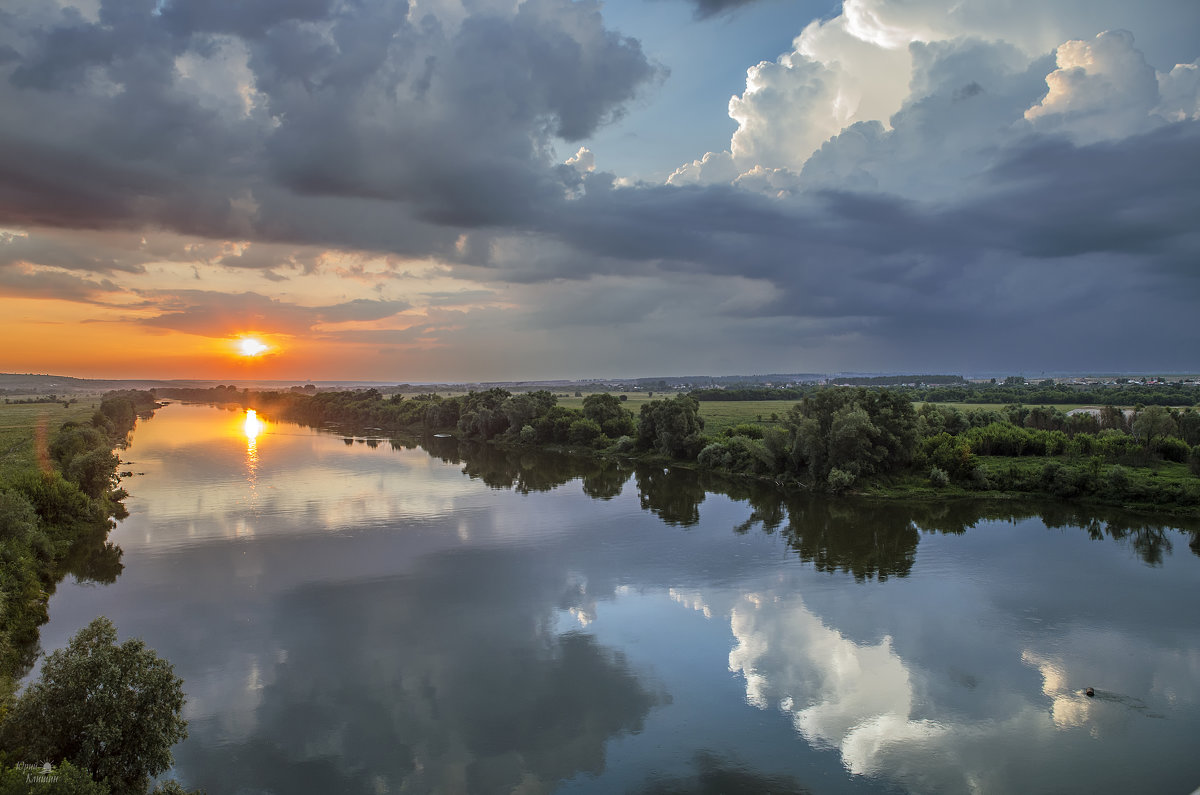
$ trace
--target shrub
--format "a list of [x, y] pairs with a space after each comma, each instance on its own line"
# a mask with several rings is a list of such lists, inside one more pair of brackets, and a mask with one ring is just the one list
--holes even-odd
[[609, 448], [610, 452], [621, 454], [625, 454], [632, 453], [636, 446], [635, 440], [631, 436], [625, 435], [616, 439]]
[[723, 436], [730, 437], [740, 436], [755, 439], [762, 439], [764, 435], [764, 428], [759, 425], [744, 423], [732, 427], [726, 428], [722, 433]]
[[1195, 475], [1200, 477], [1200, 444], [1198, 444], [1191, 449], [1188, 460], [1189, 470]]
[[1164, 459], [1163, 460], [1181, 463], [1187, 462], [1190, 450], [1187, 444], [1179, 438], [1171, 436], [1156, 438], [1153, 443], [1153, 450]]
[[841, 493], [850, 487], [854, 482], [856, 478], [854, 473], [836, 468], [832, 468], [829, 473], [828, 478], [828, 487], [830, 491], [835, 494]]
[[584, 418], [575, 421], [570, 426], [568, 435], [568, 439], [571, 444], [590, 446], [601, 434], [601, 428], [599, 424], [591, 419]]
[[1128, 494], [1130, 486], [1130, 480], [1127, 469], [1119, 465], [1115, 465], [1108, 470], [1106, 481], [1106, 485], [1109, 496], [1116, 499], [1124, 498]]
[[932, 485], [937, 488], [943, 488], [950, 484], [950, 479], [946, 471], [936, 466], [930, 468], [929, 476], [929, 480]]

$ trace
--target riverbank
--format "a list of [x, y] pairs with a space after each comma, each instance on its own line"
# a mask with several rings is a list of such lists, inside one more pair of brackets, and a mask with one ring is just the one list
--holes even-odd
[[126, 516], [122, 500], [127, 494], [117, 486], [119, 459], [114, 451], [132, 430], [138, 416], [152, 413], [156, 402], [148, 392], [114, 392], [91, 404], [0, 405], [0, 520], [0, 717], [9, 709], [17, 683], [33, 663], [38, 650], [38, 628], [48, 619], [47, 605], [58, 583], [67, 575], [96, 582], [112, 582], [122, 569], [121, 550], [106, 540], [115, 520]]

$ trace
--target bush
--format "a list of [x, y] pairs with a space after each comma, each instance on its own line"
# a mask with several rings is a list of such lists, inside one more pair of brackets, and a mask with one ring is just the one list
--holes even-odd
[[1200, 444], [1198, 444], [1191, 449], [1188, 460], [1188, 464], [1190, 472], [1200, 478]]
[[571, 444], [590, 446], [597, 438], [601, 436], [601, 428], [599, 424], [593, 420], [585, 418], [577, 420], [570, 425], [568, 439]]
[[1108, 492], [1108, 496], [1115, 499], [1121, 499], [1128, 495], [1130, 487], [1130, 480], [1128, 472], [1125, 468], [1119, 465], [1115, 465], [1108, 470], [1106, 481], [1106, 488]]
[[610, 447], [608, 451], [619, 454], [628, 454], [634, 452], [636, 445], [635, 440], [630, 436], [625, 435], [617, 438]]
[[737, 436], [706, 445], [697, 456], [697, 464], [706, 468], [727, 470], [731, 472], [760, 474], [772, 471], [769, 463], [770, 455], [761, 441]]
[[1173, 436], [1156, 438], [1152, 444], [1153, 450], [1165, 460], [1174, 462], [1183, 463], [1188, 461], [1190, 450], [1188, 446], [1183, 440]]
[[943, 488], [950, 484], [950, 478], [946, 471], [936, 466], [930, 468], [929, 476], [929, 480], [932, 485], [937, 488]]
[[744, 423], [732, 427], [726, 428], [722, 433], [723, 436], [728, 437], [740, 436], [758, 440], [763, 438], [764, 434], [764, 428], [759, 425]]
[[929, 464], [942, 470], [952, 479], [960, 481], [968, 481], [978, 466], [977, 460], [967, 440], [961, 436], [953, 436], [944, 432], [922, 441], [921, 450], [923, 457]]
[[829, 473], [828, 478], [828, 485], [829, 491], [835, 494], [841, 493], [853, 485], [856, 478], [854, 474], [850, 472], [836, 468], [832, 468]]

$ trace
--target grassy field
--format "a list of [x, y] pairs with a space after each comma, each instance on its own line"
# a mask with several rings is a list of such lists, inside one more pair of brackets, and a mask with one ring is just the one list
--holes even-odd
[[[700, 415], [705, 421], [705, 433], [711, 435], [717, 434], [727, 428], [744, 423], [754, 423], [766, 425], [780, 424], [789, 409], [799, 401], [793, 400], [767, 400], [763, 401], [700, 401]], [[643, 403], [670, 396], [674, 393], [657, 393], [653, 399], [645, 393], [627, 393], [628, 398], [624, 405], [637, 416]], [[1009, 404], [939, 403], [934, 405], [955, 407], [962, 411], [985, 409], [1005, 411]], [[582, 409], [583, 398], [569, 397], [559, 397], [558, 404], [568, 408]], [[1081, 403], [1053, 406], [1064, 411], [1091, 405]], [[772, 414], [778, 415], [780, 423], [771, 423]], [[918, 402], [913, 405], [918, 408], [922, 403]]]
[[[1151, 479], [1157, 480], [1160, 485], [1174, 483], [1180, 485], [1196, 484], [1196, 476], [1192, 475], [1187, 465], [1183, 463], [1155, 460], [1142, 464], [1128, 464], [1123, 467], [1133, 484], [1143, 484]], [[1047, 461], [1057, 461], [1065, 465], [1086, 466], [1087, 461], [1060, 456], [1024, 456], [1020, 457], [998, 456], [979, 456], [978, 460], [981, 467], [987, 472], [999, 471], [1010, 467], [1035, 476], [1040, 472]], [[1104, 462], [1101, 466], [1103, 471], [1107, 471], [1114, 465], [1110, 462]]]
[[6, 481], [14, 474], [35, 464], [34, 440], [40, 423], [45, 428], [48, 441], [63, 423], [69, 420], [88, 421], [100, 403], [97, 399], [83, 399], [67, 408], [60, 403], [21, 404], [0, 404], [0, 482]]
[[[781, 422], [789, 408], [798, 401], [792, 400], [774, 400], [770, 401], [700, 401], [700, 415], [705, 421], [704, 432], [709, 435], [717, 434], [726, 428], [745, 423], [760, 423], [768, 426], [772, 425], [771, 416], [776, 413]], [[640, 412], [640, 406], [650, 401], [673, 396], [673, 393], [657, 393], [653, 399], [645, 393], [628, 393], [628, 399], [623, 405], [637, 416]], [[568, 408], [581, 409], [583, 405], [583, 398], [559, 397], [558, 404]]]

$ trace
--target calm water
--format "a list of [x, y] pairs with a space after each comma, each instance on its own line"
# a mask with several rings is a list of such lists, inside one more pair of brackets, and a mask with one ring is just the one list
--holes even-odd
[[124, 551], [124, 573], [111, 585], [63, 583], [52, 601], [42, 646], [55, 649], [98, 614], [113, 618], [122, 637], [141, 636], [184, 677], [191, 736], [175, 750], [180, 781], [211, 793], [868, 792], [1190, 792], [1200, 784], [1200, 559], [1193, 536], [1171, 529], [1136, 527], [1065, 511], [967, 506], [927, 508], [780, 498], [768, 491], [706, 481], [691, 473], [619, 469], [538, 456], [460, 453], [453, 440], [433, 440], [432, 451], [250, 420], [242, 413], [173, 404], [137, 426], [127, 458], [130, 516], [111, 535]]

